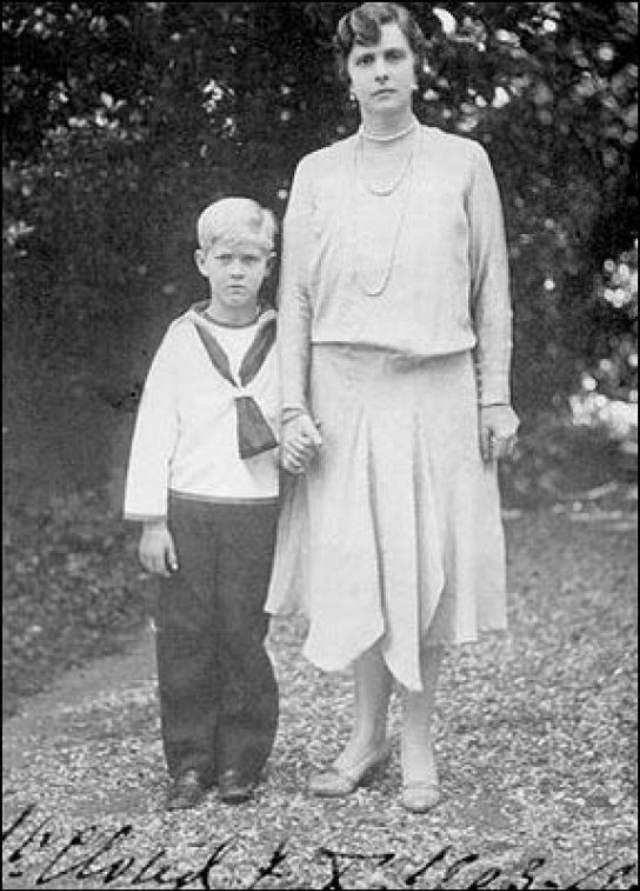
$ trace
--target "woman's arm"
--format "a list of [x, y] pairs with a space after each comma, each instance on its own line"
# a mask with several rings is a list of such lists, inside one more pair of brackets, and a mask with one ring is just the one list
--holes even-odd
[[279, 290], [279, 307], [278, 336], [281, 382], [283, 421], [300, 414], [308, 412], [307, 395], [311, 330], [311, 308], [308, 290], [309, 241], [311, 236], [312, 197], [304, 158], [298, 166], [292, 183], [289, 201], [283, 224], [282, 257]]
[[477, 142], [474, 147], [476, 155], [471, 184], [467, 199], [467, 209], [470, 231], [471, 307], [477, 341], [475, 356], [480, 405], [510, 404], [510, 368], [512, 344], [512, 315], [509, 288], [509, 271], [501, 201], [498, 189], [488, 157], [484, 149]]
[[471, 234], [470, 251], [472, 289], [471, 304], [477, 342], [474, 355], [478, 385], [479, 411], [479, 440], [482, 457], [487, 462], [510, 456], [513, 452], [519, 421], [510, 404], [510, 368], [512, 345], [512, 314], [509, 289], [508, 260], [500, 195], [487, 154], [482, 147], [476, 144], [476, 160], [467, 204]]
[[309, 241], [312, 236], [312, 197], [307, 168], [304, 159], [296, 169], [283, 228], [282, 262], [279, 293], [279, 349], [282, 402], [281, 463], [291, 473], [303, 473], [322, 441], [319, 433], [311, 417], [308, 401], [308, 383], [310, 356], [312, 314], [308, 287], [309, 265]]

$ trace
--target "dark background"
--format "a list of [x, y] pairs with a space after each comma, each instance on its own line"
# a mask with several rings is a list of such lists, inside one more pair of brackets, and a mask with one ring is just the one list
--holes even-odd
[[[358, 121], [335, 74], [330, 41], [338, 19], [353, 3], [4, 2], [3, 7], [3, 394], [5, 594], [5, 672], [12, 691], [39, 688], [49, 669], [95, 653], [142, 617], [133, 532], [120, 521], [123, 473], [136, 405], [151, 357], [169, 320], [207, 292], [192, 262], [195, 218], [206, 203], [228, 194], [252, 195], [282, 217], [295, 164], [303, 154], [354, 131]], [[415, 112], [422, 121], [479, 140], [489, 152], [503, 197], [511, 262], [515, 319], [514, 400], [523, 421], [520, 453], [501, 470], [505, 504], [532, 508], [588, 492], [616, 493], [635, 481], [637, 376], [637, 3], [408, 3], [430, 40], [430, 70]]]

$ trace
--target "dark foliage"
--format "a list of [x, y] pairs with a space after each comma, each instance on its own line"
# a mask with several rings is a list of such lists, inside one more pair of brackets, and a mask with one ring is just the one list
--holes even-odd
[[[4, 311], [8, 342], [14, 351], [26, 343], [32, 352], [75, 351], [83, 362], [107, 341], [118, 345], [126, 387], [146, 371], [147, 358], [169, 317], [203, 292], [191, 260], [194, 216], [210, 199], [232, 192], [250, 193], [282, 214], [294, 166], [301, 155], [351, 131], [357, 122], [334, 73], [330, 39], [339, 16], [353, 5], [344, 3], [7, 2], [3, 5], [4, 147]], [[480, 139], [491, 155], [503, 194], [513, 272], [516, 331], [515, 393], [518, 407], [526, 416], [562, 403], [586, 368], [596, 372], [602, 358], [616, 365], [612, 388], [606, 374], [597, 376], [603, 388], [626, 394], [635, 389], [634, 341], [637, 317], [637, 286], [633, 284], [636, 230], [637, 124], [636, 3], [481, 3], [445, 2], [440, 5], [409, 3], [429, 36], [431, 64], [427, 88], [416, 111], [424, 121]], [[604, 262], [622, 263], [628, 271], [622, 298], [612, 303], [604, 283]], [[455, 18], [456, 30], [442, 29], [445, 13]], [[102, 373], [117, 373], [109, 356]]]
[[11, 714], [19, 699], [48, 687], [61, 671], [71, 668], [97, 656], [117, 651], [145, 617], [145, 592], [150, 582], [137, 565], [134, 539], [120, 521], [106, 506], [104, 492], [88, 491], [81, 495], [53, 498], [47, 507], [9, 507], [5, 514], [3, 577], [3, 714]]

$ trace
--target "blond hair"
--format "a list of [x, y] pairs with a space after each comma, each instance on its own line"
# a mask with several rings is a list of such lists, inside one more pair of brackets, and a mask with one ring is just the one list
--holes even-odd
[[268, 253], [272, 251], [277, 230], [277, 222], [273, 213], [252, 199], [241, 197], [229, 197], [218, 200], [206, 207], [199, 217], [197, 223], [197, 235], [200, 248], [204, 250], [209, 247], [218, 239], [233, 240], [246, 238], [248, 230]]

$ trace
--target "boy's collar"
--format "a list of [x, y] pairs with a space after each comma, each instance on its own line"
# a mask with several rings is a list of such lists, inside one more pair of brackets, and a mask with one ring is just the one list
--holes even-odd
[[259, 309], [256, 316], [251, 320], [247, 322], [239, 324], [235, 324], [215, 319], [205, 311], [210, 303], [205, 300], [194, 303], [191, 307], [191, 311], [196, 314], [198, 320], [204, 320], [218, 326], [233, 329], [241, 329], [251, 327], [257, 324], [262, 325], [276, 318], [276, 314], [274, 309], [270, 307]]

